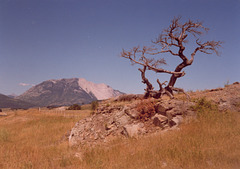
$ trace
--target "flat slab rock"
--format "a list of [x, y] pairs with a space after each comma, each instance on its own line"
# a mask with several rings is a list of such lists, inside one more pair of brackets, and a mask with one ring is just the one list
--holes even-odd
[[195, 103], [180, 101], [182, 100], [170, 100], [166, 101], [160, 101], [155, 104], [155, 113], [152, 117], [147, 120], [138, 119], [140, 112], [138, 112], [136, 108], [140, 101], [136, 101], [130, 105], [114, 105], [112, 106], [100, 105], [95, 114], [91, 116], [81, 120], [75, 124], [71, 131], [69, 138], [69, 144], [72, 146], [82, 144], [94, 145], [107, 142], [117, 137], [137, 137], [153, 133], [170, 128], [179, 124], [183, 121], [182, 115], [192, 114], [196, 114], [192, 111], [191, 106]]

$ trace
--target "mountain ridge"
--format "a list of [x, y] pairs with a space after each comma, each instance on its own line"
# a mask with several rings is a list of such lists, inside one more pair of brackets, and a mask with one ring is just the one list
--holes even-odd
[[21, 108], [26, 109], [31, 107], [35, 107], [35, 105], [21, 100], [9, 97], [3, 94], [0, 94], [0, 108]]
[[118, 96], [124, 93], [114, 89], [107, 85], [103, 83], [99, 84], [94, 83], [82, 78], [71, 78], [69, 79], [53, 79], [44, 81], [41, 83], [32, 87], [28, 90], [16, 98], [25, 101], [30, 102], [41, 107], [50, 106], [59, 106], [75, 104], [86, 104], [96, 100], [104, 100], [109, 98]]

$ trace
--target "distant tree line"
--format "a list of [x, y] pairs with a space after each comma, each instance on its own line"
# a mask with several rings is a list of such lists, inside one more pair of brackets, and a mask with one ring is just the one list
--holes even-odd
[[74, 104], [70, 106], [67, 110], [81, 110], [82, 109], [80, 105], [76, 104]]

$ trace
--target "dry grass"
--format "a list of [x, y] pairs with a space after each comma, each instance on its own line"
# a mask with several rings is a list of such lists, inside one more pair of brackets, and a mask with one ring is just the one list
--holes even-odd
[[20, 110], [13, 112], [8, 112], [10, 115], [6, 117], [0, 117], [0, 168], [4, 168], [9, 169], [14, 168], [19, 169], [42, 168], [55, 168], [66, 167], [73, 164], [75, 165], [79, 164], [78, 160], [77, 160], [71, 156], [72, 151], [69, 147], [66, 139], [64, 136], [74, 125], [78, 120], [89, 115], [89, 111], [79, 112], [78, 113], [71, 111], [69, 114], [66, 110], [66, 113], [57, 113], [53, 111], [40, 111], [32, 109], [30, 110]]
[[72, 115], [68, 116], [60, 113], [48, 112], [43, 113], [33, 110], [18, 111], [6, 117], [0, 117], [0, 168], [5, 168], [9, 169], [14, 168], [19, 169], [42, 168], [58, 168], [109, 169], [120, 169], [124, 168], [128, 169], [159, 168], [181, 168], [186, 169], [190, 168], [203, 169], [209, 168], [236, 169], [240, 167], [240, 116], [239, 112], [230, 112], [220, 113], [216, 111], [215, 107], [202, 99], [202, 103], [195, 108], [201, 110], [198, 114], [198, 119], [191, 122], [183, 124], [180, 129], [157, 134], [139, 139], [117, 139], [104, 146], [102, 145], [94, 148], [84, 147], [79, 148], [69, 147], [66, 139], [62, 139], [63, 135], [72, 128], [76, 121], [86, 116], [91, 112], [84, 110], [77, 116]]
[[84, 167], [89, 169], [100, 168], [112, 168], [116, 169], [125, 168], [131, 169], [156, 168], [165, 168], [204, 169], [208, 168], [217, 169], [221, 168], [224, 169], [238, 169], [240, 165], [240, 117], [238, 113], [229, 112], [222, 114], [210, 113], [202, 112], [197, 121], [186, 124], [183, 125], [180, 130], [176, 130], [136, 140], [118, 140], [112, 143], [113, 147], [109, 148], [105, 147], [100, 147], [87, 150], [84, 156]]

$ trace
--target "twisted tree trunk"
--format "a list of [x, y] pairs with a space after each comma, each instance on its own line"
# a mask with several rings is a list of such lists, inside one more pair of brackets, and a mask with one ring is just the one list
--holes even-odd
[[[171, 93], [173, 96], [173, 91], [172, 89], [174, 86], [178, 78], [182, 76], [175, 75], [177, 74], [172, 74], [172, 75], [168, 84], [165, 88], [165, 89]], [[187, 59], [186, 59], [176, 67], [175, 72], [181, 72], [183, 68], [184, 68], [192, 64], [192, 61], [190, 61]]]
[[145, 98], [151, 97], [151, 91], [153, 91], [153, 89], [154, 89], [152, 85], [149, 81], [145, 76], [145, 72], [147, 67], [145, 65], [143, 69], [138, 68], [140, 69], [137, 69], [141, 72], [142, 82], [142, 83], [146, 84], [146, 87], [144, 97]]
[[[132, 64], [137, 64], [143, 66], [143, 69], [138, 69], [141, 73], [142, 81], [146, 85], [145, 94], [145, 98], [152, 97], [156, 98], [160, 98], [163, 94], [167, 94], [170, 98], [174, 98], [173, 96], [173, 92], [182, 92], [186, 94], [183, 89], [177, 88], [174, 87], [176, 82], [178, 78], [182, 77], [186, 74], [182, 70], [193, 63], [196, 52], [201, 52], [206, 54], [210, 54], [215, 53], [218, 55], [217, 47], [221, 47], [222, 41], [207, 41], [203, 43], [199, 41], [198, 37], [209, 30], [209, 29], [203, 26], [201, 22], [195, 22], [190, 20], [184, 23], [180, 23], [180, 17], [173, 19], [169, 27], [163, 31], [155, 41], [151, 41], [156, 44], [152, 47], [143, 46], [142, 50], [140, 47], [135, 47], [128, 51], [122, 50], [121, 57], [129, 59]], [[153, 90], [153, 86], [145, 76], [145, 70], [150, 70], [159, 73], [166, 73], [171, 75], [168, 85], [164, 89], [162, 84], [166, 83], [161, 83], [157, 78], [157, 82], [159, 85], [160, 90]], [[166, 53], [179, 57], [182, 61], [175, 69], [175, 71], [171, 71], [160, 68], [159, 66], [166, 64], [165, 59], [156, 59], [151, 57], [159, 54], [163, 54]], [[196, 40], [196, 47], [191, 54], [191, 58], [187, 58], [184, 54], [184, 52], [189, 35], [193, 36]], [[160, 46], [160, 49], [154, 46]]]

